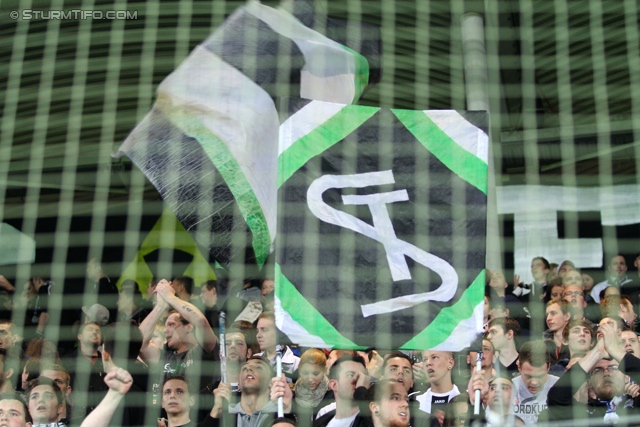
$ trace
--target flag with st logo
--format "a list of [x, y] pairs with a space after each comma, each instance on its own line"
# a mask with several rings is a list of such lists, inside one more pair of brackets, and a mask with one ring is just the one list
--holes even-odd
[[468, 346], [482, 330], [483, 311], [488, 155], [487, 114], [483, 112], [393, 110], [298, 99], [292, 99], [288, 106], [289, 113], [280, 126], [278, 169], [278, 230], [276, 242], [276, 325], [295, 342], [305, 346], [331, 347], [350, 349], [374, 346], [379, 348], [460, 350]]

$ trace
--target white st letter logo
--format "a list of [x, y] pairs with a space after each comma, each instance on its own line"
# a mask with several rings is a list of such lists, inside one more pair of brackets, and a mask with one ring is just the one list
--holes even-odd
[[391, 170], [352, 175], [325, 175], [315, 180], [309, 187], [307, 194], [308, 205], [312, 213], [322, 221], [353, 230], [379, 242], [384, 246], [393, 281], [412, 279], [405, 258], [407, 256], [438, 274], [442, 280], [442, 284], [434, 291], [403, 296], [361, 306], [364, 317], [397, 311], [428, 301], [449, 301], [455, 296], [459, 278], [453, 267], [444, 260], [413, 245], [397, 238], [385, 204], [410, 200], [405, 189], [390, 192], [365, 195], [342, 195], [344, 205], [367, 205], [371, 212], [374, 226], [370, 225], [356, 217], [327, 205], [321, 198], [326, 190], [334, 188], [358, 188], [395, 183]]

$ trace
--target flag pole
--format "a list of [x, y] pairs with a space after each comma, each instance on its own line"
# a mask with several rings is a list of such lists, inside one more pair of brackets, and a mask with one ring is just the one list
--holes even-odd
[[[282, 374], [282, 348], [280, 344], [276, 344], [276, 374], [277, 378], [281, 378]], [[283, 396], [279, 397], [277, 402], [278, 408], [278, 418], [284, 417], [284, 405]]]
[[220, 345], [221, 359], [221, 380], [223, 383], [227, 383], [226, 358], [226, 341], [225, 337], [226, 321], [226, 314], [224, 311], [220, 311], [219, 316]]
[[[478, 389], [476, 389], [475, 392], [474, 411], [474, 415], [479, 415], [480, 411], [480, 407], [481, 391]], [[476, 368], [476, 372], [481, 371], [482, 367], [483, 354], [481, 350], [477, 352]]]

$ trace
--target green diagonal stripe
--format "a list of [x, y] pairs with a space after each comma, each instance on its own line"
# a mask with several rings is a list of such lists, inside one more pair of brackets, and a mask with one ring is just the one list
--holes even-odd
[[354, 80], [355, 92], [354, 99], [351, 101], [354, 103], [358, 101], [364, 90], [368, 84], [370, 71], [369, 63], [365, 57], [359, 53], [351, 49], [346, 46], [342, 45], [342, 48], [351, 53], [353, 56], [355, 64], [355, 76]]
[[440, 344], [450, 337], [454, 330], [460, 322], [472, 316], [475, 308], [483, 302], [485, 281], [485, 270], [483, 270], [465, 291], [458, 302], [448, 307], [443, 308], [429, 325], [422, 331], [401, 347], [401, 349], [427, 349], [432, 348]]
[[364, 350], [366, 347], [359, 346], [342, 335], [317, 311], [315, 307], [306, 300], [289, 280], [282, 273], [279, 264], [276, 263], [275, 268], [276, 283], [275, 292], [282, 304], [283, 309], [288, 312], [290, 316], [310, 334], [321, 337], [325, 342], [334, 344], [335, 348], [350, 350]]
[[223, 141], [216, 136], [197, 119], [193, 116], [175, 110], [166, 115], [172, 123], [184, 132], [188, 136], [197, 140], [223, 178], [233, 195], [244, 219], [252, 233], [252, 246], [259, 266], [263, 265], [268, 255], [271, 244], [271, 238], [265, 217], [260, 204], [251, 186], [238, 163]]
[[402, 110], [393, 109], [393, 112], [414, 136], [434, 155], [445, 165], [460, 177], [486, 194], [488, 185], [488, 165], [476, 156], [470, 153], [455, 142], [422, 111]]
[[326, 150], [343, 139], [359, 127], [379, 110], [379, 108], [347, 105], [327, 121], [306, 135], [295, 142], [280, 155], [278, 161], [278, 188], [298, 170], [312, 158]]

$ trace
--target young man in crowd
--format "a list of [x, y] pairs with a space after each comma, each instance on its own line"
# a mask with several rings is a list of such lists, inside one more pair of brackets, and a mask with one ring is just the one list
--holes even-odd
[[333, 365], [330, 370], [329, 377], [329, 388], [333, 391], [335, 399], [335, 409], [328, 411], [322, 415], [322, 410], [319, 414], [313, 425], [314, 427], [339, 426], [343, 426], [362, 427], [367, 425], [367, 419], [366, 415], [360, 413], [360, 403], [364, 401], [364, 397], [370, 385], [370, 379], [364, 361], [361, 356], [345, 356], [338, 359]]
[[[640, 410], [634, 405], [627, 405], [627, 399], [625, 389], [625, 374], [630, 376], [636, 383], [640, 378], [640, 359], [628, 353], [620, 346], [619, 327], [614, 319], [606, 318], [601, 321], [598, 329], [596, 346], [566, 372], [548, 392], [549, 421], [554, 422], [558, 421], [573, 420], [578, 423], [588, 419], [590, 423], [605, 424], [615, 424], [625, 415], [640, 416]], [[583, 399], [576, 400], [575, 396], [579, 389], [587, 380], [595, 398], [587, 400], [585, 395]]]
[[620, 332], [621, 344], [625, 352], [633, 354], [636, 357], [640, 358], [640, 343], [637, 335], [634, 331], [630, 330], [625, 330]]
[[577, 361], [584, 357], [591, 348], [591, 344], [594, 336], [594, 331], [589, 321], [582, 319], [584, 320], [573, 320], [563, 329], [563, 344], [566, 345], [569, 351], [569, 359], [566, 367], [567, 369], [573, 365]]
[[73, 396], [73, 420], [81, 420], [95, 408], [106, 393], [107, 388], [103, 381], [103, 373], [102, 354], [98, 349], [102, 342], [101, 327], [96, 323], [81, 324], [77, 337], [80, 347], [63, 359], [63, 364], [70, 375], [70, 384], [74, 387]]
[[392, 380], [383, 380], [371, 386], [366, 395], [366, 399], [369, 403], [369, 409], [371, 413], [371, 419], [374, 427], [408, 427], [410, 422], [410, 416], [409, 399], [405, 387], [396, 381]]
[[554, 342], [556, 351], [555, 356], [556, 360], [559, 360], [568, 357], [568, 350], [563, 347], [563, 333], [564, 329], [571, 319], [570, 304], [565, 300], [558, 299], [549, 301], [546, 308], [546, 321], [548, 329], [545, 333], [545, 339], [551, 340]]
[[34, 425], [41, 425], [58, 424], [58, 420], [64, 406], [64, 402], [61, 390], [57, 387], [51, 379], [41, 376], [29, 382], [27, 392], [28, 409]]
[[622, 293], [625, 285], [631, 285], [633, 281], [627, 277], [627, 266], [626, 261], [623, 255], [618, 254], [610, 258], [608, 269], [609, 276], [606, 280], [595, 285], [591, 291], [591, 296], [596, 303], [600, 303], [600, 293], [609, 286], [613, 286], [621, 290]]
[[64, 404], [58, 420], [65, 422], [64, 423], [69, 425], [71, 418], [71, 404], [70, 400], [72, 389], [70, 384], [71, 378], [66, 368], [60, 364], [44, 364], [41, 369], [40, 376], [51, 379], [58, 388], [63, 392]]
[[200, 293], [200, 306], [204, 315], [208, 320], [210, 325], [214, 331], [219, 327], [219, 323], [220, 307], [218, 307], [218, 292], [217, 287], [218, 285], [216, 280], [208, 280], [201, 284]]
[[514, 378], [513, 383], [518, 401], [520, 402], [515, 408], [514, 413], [524, 420], [526, 424], [537, 424], [538, 416], [546, 407], [547, 395], [549, 389], [557, 382], [559, 378], [549, 374], [550, 362], [546, 345], [541, 340], [525, 342], [520, 349], [518, 361], [518, 365], [520, 376]]
[[603, 319], [605, 317], [618, 316], [624, 320], [627, 325], [627, 327], [633, 331], [635, 328], [635, 320], [637, 317], [632, 303], [629, 297], [624, 295], [609, 295], [601, 300], [600, 307]]
[[[272, 367], [275, 367], [276, 359], [276, 347], [278, 343], [278, 336], [277, 329], [275, 325], [275, 318], [273, 312], [263, 312], [259, 317], [257, 323], [257, 334], [256, 336], [261, 352], [255, 355], [260, 356], [271, 364]], [[294, 355], [290, 348], [286, 345], [282, 345], [282, 370], [287, 376], [291, 378], [295, 377], [294, 373], [297, 369], [300, 361], [299, 357]]]
[[422, 353], [423, 368], [426, 372], [430, 387], [425, 394], [419, 395], [416, 399], [420, 404], [419, 409], [424, 412], [428, 413], [437, 418], [442, 425], [447, 404], [451, 399], [460, 394], [458, 387], [452, 383], [452, 370], [455, 364], [452, 352], [427, 350]]
[[231, 403], [231, 387], [222, 381], [214, 392], [215, 402], [210, 414], [199, 426], [203, 427], [218, 426], [223, 418], [222, 425], [234, 425], [241, 426], [250, 425], [256, 427], [266, 427], [274, 419], [277, 412], [277, 406], [276, 401], [279, 396], [283, 397], [285, 413], [289, 413], [291, 409], [292, 391], [283, 379], [272, 378], [273, 372], [269, 364], [259, 357], [254, 356], [243, 364], [241, 368], [240, 383], [242, 394], [238, 403]]
[[[182, 375], [187, 377], [193, 389], [198, 390], [212, 382], [215, 370], [213, 362], [218, 359], [217, 350], [217, 339], [206, 318], [193, 304], [178, 298], [173, 287], [168, 281], [163, 279], [156, 286], [157, 301], [155, 307], [142, 323], [140, 327], [143, 337], [142, 351], [149, 357], [146, 363], [163, 371], [157, 374], [154, 386], [158, 391], [166, 375]], [[163, 349], [156, 348], [151, 340], [156, 324], [170, 308], [171, 310], [165, 322], [165, 333], [166, 343]]]
[[0, 394], [0, 425], [10, 427], [30, 427], [32, 420], [28, 411], [28, 408], [23, 399], [20, 395], [14, 392], [4, 393]]
[[175, 292], [175, 296], [179, 298], [180, 300], [190, 302], [192, 296], [194, 283], [192, 278], [185, 276], [180, 276], [172, 279], [170, 283]]
[[486, 335], [493, 345], [494, 349], [498, 354], [498, 359], [494, 365], [498, 376], [504, 376], [501, 371], [506, 371], [512, 377], [518, 375], [517, 358], [518, 360], [517, 341], [520, 335], [520, 327], [517, 321], [511, 318], [493, 319], [489, 324]]

